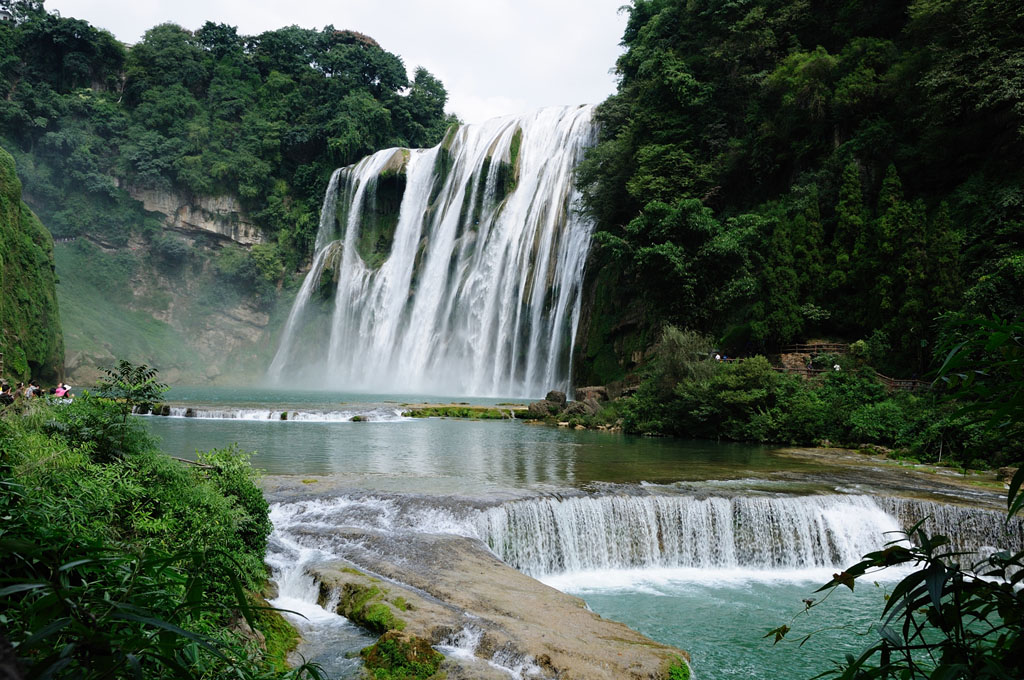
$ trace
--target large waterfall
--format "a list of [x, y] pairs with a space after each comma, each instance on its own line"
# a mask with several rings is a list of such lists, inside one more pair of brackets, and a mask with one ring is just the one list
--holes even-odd
[[291, 311], [268, 377], [281, 383], [359, 391], [494, 396], [535, 396], [553, 388], [568, 389], [575, 330], [580, 312], [582, 271], [589, 247], [591, 225], [577, 213], [572, 171], [595, 136], [591, 106], [545, 109], [531, 115], [513, 116], [451, 129], [441, 144], [429, 150], [388, 149], [334, 173], [324, 201], [314, 260]]

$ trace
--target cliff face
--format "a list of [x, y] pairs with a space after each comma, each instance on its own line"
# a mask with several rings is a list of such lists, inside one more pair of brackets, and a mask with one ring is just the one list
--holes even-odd
[[187, 234], [199, 232], [229, 240], [245, 245], [253, 245], [264, 241], [261, 231], [246, 215], [238, 201], [232, 196], [200, 196], [188, 197], [178, 193], [124, 186], [131, 197], [141, 202], [146, 210], [164, 215], [164, 227]]
[[39, 379], [47, 383], [63, 377], [64, 346], [56, 293], [52, 237], [22, 199], [22, 185], [16, 174], [14, 160], [6, 151], [0, 149], [0, 327], [0, 350], [3, 354], [3, 376], [12, 380]]

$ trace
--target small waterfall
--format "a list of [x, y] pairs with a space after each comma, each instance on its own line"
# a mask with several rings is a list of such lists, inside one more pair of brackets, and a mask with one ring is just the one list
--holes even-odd
[[964, 550], [991, 550], [994, 546], [1014, 548], [1024, 545], [1020, 521], [1007, 534], [1002, 531], [1003, 516], [1000, 512], [908, 499], [842, 495], [786, 497], [710, 497], [640, 495], [636, 496], [586, 496], [564, 499], [534, 499], [511, 502], [483, 511], [478, 520], [479, 535], [503, 561], [535, 577], [590, 570], [676, 567], [710, 569], [794, 570], [824, 568], [843, 568], [859, 561], [863, 555], [901, 537], [900, 532], [926, 516], [930, 532], [948, 535], [955, 546]]
[[[356, 408], [341, 410], [277, 409], [230, 407], [178, 406], [168, 406], [166, 414], [162, 417], [179, 418], [190, 418], [198, 420], [233, 420], [259, 422], [306, 422], [333, 423], [348, 422], [355, 418], [365, 421], [378, 422], [399, 422], [408, 420], [401, 409], [384, 406], [367, 408]], [[137, 415], [152, 416], [148, 409], [144, 412], [136, 411]]]
[[[902, 529], [909, 529], [920, 521], [927, 535], [940, 534], [949, 537], [954, 550], [976, 553], [976, 557], [991, 553], [995, 548], [1017, 550], [1024, 548], [1024, 519], [1017, 517], [1005, 523], [1005, 512], [994, 510], [903, 498], [890, 497], [878, 499], [879, 504], [899, 520]], [[964, 564], [971, 562], [971, 557], [965, 557]]]
[[591, 106], [545, 109], [530, 115], [504, 117], [481, 124], [451, 129], [441, 144], [430, 150], [386, 149], [334, 174], [324, 201], [313, 264], [294, 303], [267, 377], [280, 383], [367, 391], [495, 396], [535, 396], [552, 388], [569, 389], [570, 362], [580, 309], [582, 272], [593, 226], [575, 211], [578, 195], [572, 184], [573, 169], [595, 137]]
[[772, 498], [745, 497], [700, 499], [676, 496], [608, 496], [520, 501], [490, 509], [481, 519], [481, 531], [487, 544], [507, 563], [534, 576], [585, 570], [660, 567], [787, 569], [845, 566], [885, 544], [885, 532], [899, 530], [899, 524], [867, 497], [827, 496]]

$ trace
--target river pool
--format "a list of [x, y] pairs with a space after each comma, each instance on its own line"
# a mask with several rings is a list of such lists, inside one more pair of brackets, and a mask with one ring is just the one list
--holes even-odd
[[[234, 444], [255, 452], [252, 463], [270, 475], [298, 476], [311, 483], [329, 481], [334, 493], [379, 493], [391, 498], [442, 498], [445, 506], [533, 497], [560, 498], [560, 494], [619, 495], [662, 490], [694, 497], [759, 495], [765, 497], [796, 493], [866, 492], [850, 474], [816, 460], [777, 455], [770, 448], [749, 445], [647, 438], [526, 424], [520, 421], [472, 421], [404, 418], [403, 403], [430, 401], [450, 403], [451, 398], [217, 389], [175, 390], [168, 395], [168, 403], [187, 405], [200, 417], [145, 417], [146, 424], [169, 454], [193, 459], [198, 451]], [[831, 660], [862, 649], [868, 642], [860, 637], [881, 610], [883, 584], [835, 594], [830, 602], [801, 616], [805, 599], [836, 570], [830, 567], [777, 569], [749, 565], [725, 568], [648, 567], [558, 571], [536, 575], [547, 584], [584, 598], [595, 612], [627, 624], [654, 639], [690, 651], [696, 677], [751, 679], [810, 678], [829, 667]], [[356, 649], [367, 641], [363, 633], [310, 609], [305, 653], [342, 678], [358, 671], [338, 650]], [[790, 637], [821, 630], [803, 648], [790, 641], [774, 646], [762, 636], [783, 623], [794, 627]], [[352, 415], [367, 416], [366, 422], [351, 422]], [[290, 420], [280, 420], [281, 410], [288, 411]], [[493, 405], [503, 400], [472, 400]], [[291, 602], [297, 610], [309, 604]]]

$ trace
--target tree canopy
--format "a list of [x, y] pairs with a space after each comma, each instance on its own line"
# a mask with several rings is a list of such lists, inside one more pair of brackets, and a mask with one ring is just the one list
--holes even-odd
[[277, 242], [288, 265], [302, 261], [313, 245], [320, 201], [331, 171], [386, 146], [428, 146], [438, 142], [450, 120], [443, 112], [447, 94], [442, 83], [421, 67], [409, 81], [403, 61], [366, 35], [329, 26], [319, 30], [291, 26], [253, 36], [239, 35], [235, 26], [208, 22], [194, 32], [169, 22], [151, 28], [137, 45], [124, 46], [108, 32], [46, 10], [41, 1], [17, 0], [11, 3], [14, 21], [0, 23], [0, 84], [6, 96], [0, 99], [0, 143], [14, 153], [34, 205], [56, 236], [99, 235], [109, 242], [123, 242], [131, 228], [145, 220], [138, 206], [117, 188], [124, 185], [205, 195], [230, 194], [238, 197], [255, 221]]
[[601, 139], [579, 171], [589, 213], [597, 220], [602, 257], [626, 273], [616, 309], [639, 300], [648, 327], [672, 322], [714, 334], [736, 353], [764, 352], [813, 335], [869, 340], [881, 367], [907, 374], [925, 368], [937, 339], [937, 318], [945, 314], [1018, 316], [1024, 311], [1021, 246], [1024, 235], [1024, 80], [1024, 12], [1018, 4], [993, 0], [849, 0], [839, 3], [812, 3], [796, 0], [721, 3], [702, 0], [634, 0], [628, 7], [617, 93], [600, 105]]

